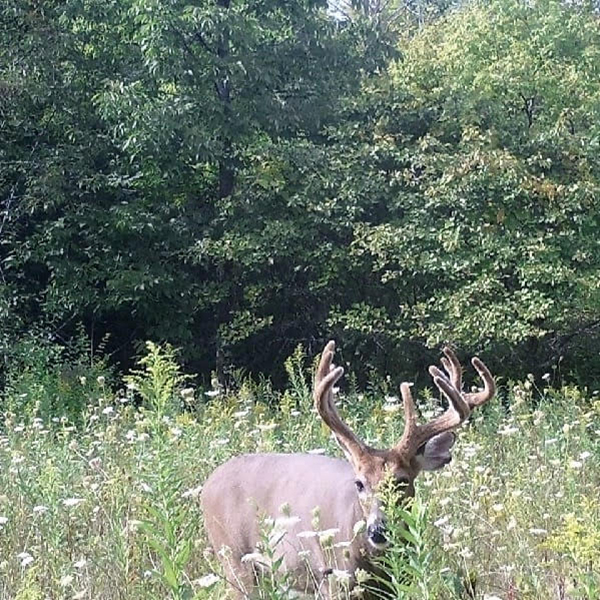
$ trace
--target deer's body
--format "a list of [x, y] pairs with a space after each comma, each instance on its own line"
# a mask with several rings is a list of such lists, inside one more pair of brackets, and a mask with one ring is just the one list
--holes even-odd
[[[202, 500], [206, 526], [211, 544], [220, 555], [227, 579], [240, 597], [245, 598], [251, 594], [261, 569], [261, 520], [268, 516], [275, 521], [274, 554], [280, 568], [292, 576], [296, 590], [330, 599], [328, 576], [334, 570], [346, 571], [350, 576], [350, 586], [354, 585], [354, 576], [358, 567], [374, 571], [368, 556], [384, 550], [387, 544], [384, 516], [378, 487], [386, 477], [390, 477], [402, 497], [414, 496], [414, 481], [421, 470], [438, 470], [450, 461], [455, 429], [466, 420], [474, 409], [491, 399], [495, 392], [495, 383], [486, 366], [476, 357], [472, 362], [484, 382], [483, 391], [467, 393], [462, 390], [462, 369], [455, 354], [449, 349], [444, 350], [443, 371], [433, 365], [429, 370], [436, 386], [448, 400], [449, 406], [445, 412], [423, 425], [417, 423], [416, 410], [408, 383], [400, 385], [406, 419], [402, 437], [393, 448], [383, 450], [370, 447], [356, 435], [340, 417], [334, 403], [334, 386], [343, 374], [343, 369], [332, 365], [335, 344], [329, 341], [322, 355], [315, 377], [314, 399], [317, 412], [334, 434], [348, 461], [310, 454], [256, 454], [237, 457], [216, 469], [204, 485]], [[321, 543], [315, 531], [314, 511], [319, 508], [317, 531], [331, 530], [334, 545]], [[355, 524], [365, 520], [366, 531], [355, 532]], [[285, 525], [285, 536], [278, 525], [277, 520]]]
[[[287, 531], [276, 546], [276, 556], [284, 556], [283, 568], [294, 575], [298, 588], [312, 594], [318, 589], [325, 594], [327, 574], [333, 569], [342, 569], [352, 573], [364, 562], [369, 550], [364, 535], [353, 536], [354, 525], [364, 518], [356, 492], [354, 471], [347, 461], [319, 455], [301, 454], [255, 454], [236, 457], [217, 468], [204, 485], [201, 501], [206, 518], [206, 525], [211, 545], [217, 550], [225, 546], [231, 550], [227, 579], [239, 580], [246, 592], [253, 586], [253, 568], [257, 567], [255, 559], [242, 562], [242, 557], [255, 552], [259, 534], [260, 521], [265, 517], [279, 519]], [[317, 531], [330, 531], [335, 547], [324, 552], [313, 525], [315, 507], [321, 508]], [[264, 478], [268, 472], [268, 485], [256, 486], [256, 482]], [[286, 519], [280, 509], [285, 502], [290, 519]], [[337, 546], [341, 542], [352, 542]]]

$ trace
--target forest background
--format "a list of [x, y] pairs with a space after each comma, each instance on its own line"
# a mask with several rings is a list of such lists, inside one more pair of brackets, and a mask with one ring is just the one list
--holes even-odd
[[284, 360], [301, 344], [311, 357], [332, 337], [359, 380], [389, 374], [414, 381], [447, 342], [470, 354], [478, 352], [501, 378], [539, 377], [594, 386], [600, 382], [600, 38], [598, 6], [587, 2], [496, 0], [477, 2], [366, 0], [328, 4], [322, 0], [11, 0], [0, 9], [0, 385], [6, 385], [29, 369], [58, 369], [67, 383], [90, 358], [128, 368], [146, 339], [177, 346], [186, 369], [227, 383], [238, 372], [282, 378]]

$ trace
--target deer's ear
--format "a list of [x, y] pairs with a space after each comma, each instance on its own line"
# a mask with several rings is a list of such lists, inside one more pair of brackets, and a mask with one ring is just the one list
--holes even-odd
[[456, 437], [454, 433], [450, 432], [444, 432], [435, 436], [420, 447], [415, 458], [419, 468], [422, 470], [431, 471], [439, 469], [450, 462], [452, 458], [450, 451], [455, 442]]

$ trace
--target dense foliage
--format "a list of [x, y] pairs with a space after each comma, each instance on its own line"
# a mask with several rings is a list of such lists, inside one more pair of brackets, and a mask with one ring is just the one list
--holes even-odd
[[600, 345], [600, 31], [594, 7], [551, 0], [472, 2], [450, 11], [445, 3], [422, 3], [417, 16], [412, 4], [343, 2], [334, 10], [322, 0], [197, 0], [75, 0], [40, 2], [11, 0], [0, 9], [0, 346], [8, 364], [23, 366], [33, 337], [53, 344], [79, 338], [82, 327], [94, 353], [101, 347], [127, 365], [141, 339], [166, 340], [181, 348], [184, 359], [204, 375], [215, 369], [223, 380], [234, 366], [269, 373], [299, 344], [316, 351], [326, 337], [335, 336], [360, 375], [373, 370], [410, 377], [443, 341], [470, 351], [483, 351], [491, 364], [506, 376], [529, 371], [574, 375], [586, 382], [600, 379], [597, 355]]

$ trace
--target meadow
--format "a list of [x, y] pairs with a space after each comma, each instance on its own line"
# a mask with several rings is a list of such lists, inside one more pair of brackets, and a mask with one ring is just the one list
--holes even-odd
[[[8, 389], [3, 399], [4, 421], [0, 442], [0, 596], [1, 600], [84, 599], [219, 599], [227, 596], [218, 562], [207, 546], [198, 498], [204, 480], [215, 467], [233, 455], [246, 452], [313, 452], [340, 455], [337, 447], [311, 407], [312, 362], [299, 351], [286, 362], [289, 384], [284, 392], [275, 392], [267, 381], [257, 383], [241, 378], [236, 393], [197, 388], [181, 374], [172, 352], [151, 345], [138, 370], [123, 381], [109, 383], [104, 375], [77, 378], [69, 383], [68, 394], [79, 394], [86, 407], [78, 416], [50, 415], [44, 405], [50, 392], [41, 385]], [[423, 474], [418, 481], [418, 530], [423, 550], [417, 557], [411, 589], [398, 597], [421, 599], [600, 599], [600, 398], [597, 391], [572, 387], [553, 388], [549, 376], [541, 380], [501, 381], [498, 396], [460, 430], [452, 463], [437, 473]], [[402, 413], [395, 392], [383, 382], [360, 392], [348, 377], [338, 396], [340, 409], [351, 426], [372, 446], [390, 446], [402, 433]], [[273, 573], [260, 597], [274, 599], [289, 598], [284, 579]], [[417, 396], [424, 419], [439, 409], [440, 401], [425, 389]], [[340, 599], [350, 596], [340, 584]]]

